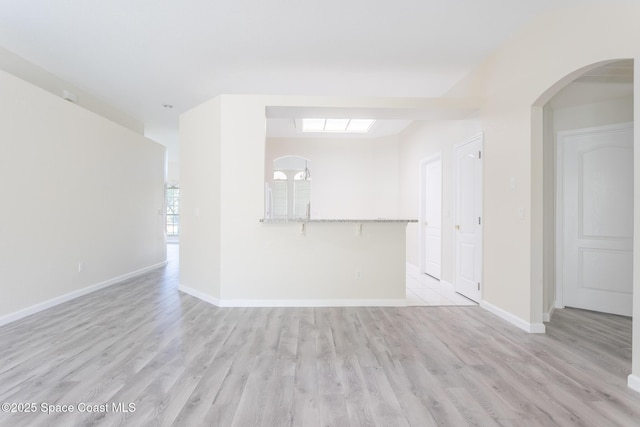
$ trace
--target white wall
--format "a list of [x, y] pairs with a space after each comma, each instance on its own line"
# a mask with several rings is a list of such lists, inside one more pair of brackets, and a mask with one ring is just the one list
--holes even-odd
[[[263, 217], [266, 141], [265, 106], [342, 106], [343, 99], [337, 99], [333, 105], [327, 98], [271, 97], [243, 95], [223, 95], [184, 114], [181, 119], [181, 182], [183, 198], [182, 225], [181, 289], [222, 305], [245, 304], [270, 305], [280, 302], [312, 304], [341, 304], [348, 300], [354, 304], [397, 304], [405, 301], [405, 223], [364, 224], [362, 236], [358, 235], [356, 224], [307, 224], [306, 235], [300, 234], [300, 224], [264, 224], [258, 221]], [[214, 232], [205, 227], [204, 222], [214, 225]], [[315, 180], [320, 172], [316, 168], [312, 173]], [[199, 206], [200, 216], [194, 214]]]
[[[420, 184], [420, 162], [424, 159], [439, 152], [442, 154], [442, 184], [443, 188], [442, 197], [442, 280], [453, 284], [454, 274], [454, 255], [453, 232], [454, 228], [453, 193], [453, 168], [454, 146], [463, 142], [482, 131], [478, 120], [456, 120], [454, 121], [422, 122], [415, 122], [399, 136], [400, 162], [400, 216], [410, 218], [419, 218]], [[419, 224], [410, 224], [407, 228], [407, 261], [417, 268], [420, 266], [419, 253]]]
[[[594, 102], [578, 105], [559, 108], [552, 108], [553, 112], [553, 125], [555, 133], [563, 131], [614, 124], [632, 122], [633, 120], [633, 104], [634, 100], [633, 95], [621, 98]], [[561, 96], [562, 92], [557, 95]]]
[[[564, 86], [584, 72], [606, 61], [640, 57], [640, 28], [637, 24], [640, 8], [637, 2], [602, 1], [558, 12], [535, 20], [526, 28], [514, 36], [450, 92], [447, 96], [480, 98], [485, 101], [480, 113], [484, 135], [485, 151], [484, 174], [484, 287], [483, 299], [491, 305], [533, 325], [540, 325], [543, 317], [543, 252], [544, 248], [543, 181], [544, 172], [543, 149], [543, 105]], [[640, 274], [640, 238], [634, 238], [634, 319], [633, 370], [636, 386], [640, 391]], [[635, 201], [640, 202], [640, 174], [635, 174]], [[640, 211], [636, 202], [634, 230], [640, 234]], [[634, 98], [634, 117], [637, 124], [639, 115], [639, 98]], [[517, 183], [516, 191], [505, 191], [512, 177]], [[640, 150], [635, 150], [636, 165], [640, 165]], [[525, 219], [518, 219], [518, 209], [524, 209]], [[636, 66], [634, 85], [637, 89], [639, 72]], [[636, 146], [640, 144], [640, 132], [635, 132]]]
[[640, 168], [640, 136], [638, 131], [640, 122], [640, 96], [635, 96], [635, 94], [640, 93], [638, 82], [640, 82], [640, 66], [636, 66], [640, 54], [638, 54], [634, 62], [634, 244], [633, 249], [634, 253], [633, 258], [634, 271], [633, 278], [634, 282], [633, 291], [632, 360], [632, 371], [628, 381], [631, 387], [640, 393], [640, 235], [640, 173], [636, 173]]
[[[0, 105], [2, 153], [0, 157], [0, 181], [2, 185], [2, 210], [0, 214], [0, 273], [0, 323], [18, 317], [21, 311], [110, 280], [163, 262], [166, 258], [163, 209], [165, 148], [121, 126], [0, 70]], [[78, 262], [82, 262], [83, 272], [78, 272]]]
[[180, 273], [180, 285], [219, 298], [220, 291], [221, 260], [220, 256], [221, 236], [221, 131], [221, 98], [216, 98], [180, 116], [180, 126], [181, 162], [184, 166], [181, 173], [180, 206]]
[[144, 125], [141, 121], [126, 113], [115, 108], [103, 101], [41, 68], [29, 62], [17, 55], [1, 47], [0, 48], [0, 68], [25, 81], [35, 85], [59, 97], [63, 97], [63, 91], [67, 90], [76, 96], [76, 103], [80, 106], [94, 112], [139, 134], [143, 134], [144, 130]]
[[273, 175], [273, 159], [287, 155], [298, 155], [310, 160], [309, 167], [311, 174], [311, 218], [339, 219], [349, 219], [397, 218], [398, 214], [398, 142], [396, 136], [371, 139], [307, 138], [268, 138], [266, 144], [266, 156], [265, 165], [266, 177], [271, 183]]
[[179, 161], [168, 161], [167, 168], [167, 186], [179, 186], [180, 180], [180, 174]]

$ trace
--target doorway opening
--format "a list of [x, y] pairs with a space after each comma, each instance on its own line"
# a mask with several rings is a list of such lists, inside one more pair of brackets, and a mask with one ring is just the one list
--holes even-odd
[[543, 106], [542, 188], [543, 198], [543, 296], [543, 321], [549, 321], [554, 309], [567, 306], [627, 316], [631, 315], [632, 278], [633, 206], [633, 60], [616, 60], [593, 65], [574, 74]]
[[420, 272], [439, 280], [441, 279], [442, 259], [442, 154], [439, 152], [422, 161], [420, 165], [420, 217], [419, 221], [420, 243]]
[[166, 227], [167, 243], [179, 243], [180, 225], [180, 191], [179, 186], [174, 184], [166, 187], [166, 213], [165, 217], [166, 219], [165, 223]]

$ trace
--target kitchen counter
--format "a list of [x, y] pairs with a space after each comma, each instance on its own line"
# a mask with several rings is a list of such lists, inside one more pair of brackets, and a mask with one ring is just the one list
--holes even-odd
[[371, 219], [317, 219], [313, 218], [309, 219], [304, 218], [290, 219], [272, 219], [264, 218], [259, 221], [266, 224], [300, 223], [374, 223], [417, 223], [418, 219], [389, 219], [385, 218]]

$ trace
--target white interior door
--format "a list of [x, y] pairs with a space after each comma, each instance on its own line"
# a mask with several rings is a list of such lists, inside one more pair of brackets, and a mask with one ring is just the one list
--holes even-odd
[[629, 124], [558, 133], [559, 154], [562, 149], [562, 167], [563, 218], [562, 223], [563, 247], [562, 283], [564, 290], [564, 305], [574, 307], [628, 316], [632, 316], [632, 283], [633, 263], [632, 259], [633, 211], [633, 127]]
[[427, 274], [437, 279], [441, 279], [442, 239], [442, 166], [441, 155], [438, 154], [422, 162], [421, 168], [422, 178], [422, 210], [423, 214], [421, 219], [422, 223], [421, 231], [422, 235], [421, 243], [423, 250], [423, 271]]
[[477, 302], [481, 299], [482, 236], [482, 135], [478, 135], [455, 149], [455, 258], [456, 262], [454, 287], [457, 292]]

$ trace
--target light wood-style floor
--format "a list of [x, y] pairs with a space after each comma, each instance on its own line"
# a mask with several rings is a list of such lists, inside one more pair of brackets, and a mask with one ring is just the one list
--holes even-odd
[[631, 321], [627, 318], [572, 309], [558, 310], [544, 335], [528, 335], [478, 307], [338, 308], [218, 308], [177, 291], [178, 270], [171, 266], [92, 294], [0, 328], [0, 402], [50, 404], [135, 404], [135, 413], [0, 413], [1, 426], [177, 425], [182, 426], [469, 426], [640, 426], [640, 395], [625, 387], [630, 368]]

